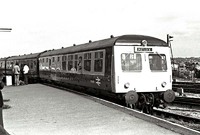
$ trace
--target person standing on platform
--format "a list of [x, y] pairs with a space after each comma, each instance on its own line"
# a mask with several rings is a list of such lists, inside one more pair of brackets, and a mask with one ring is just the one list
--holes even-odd
[[3, 102], [3, 98], [1, 90], [4, 88], [4, 84], [2, 80], [3, 78], [3, 74], [4, 73], [0, 72], [0, 124], [3, 128], [4, 127], [3, 120], [3, 116], [2, 112], [4, 103]]
[[4, 129], [3, 118], [3, 107], [4, 103], [3, 102], [3, 98], [1, 90], [4, 88], [4, 84], [2, 80], [3, 78], [3, 74], [4, 73], [0, 72], [0, 135], [11, 135]]
[[23, 68], [24, 77], [24, 81], [27, 86], [28, 83], [28, 77], [29, 67], [25, 64]]
[[19, 85], [19, 80], [20, 70], [19, 63], [17, 61], [16, 64], [13, 69], [14, 70], [15, 80], [15, 84], [16, 86]]

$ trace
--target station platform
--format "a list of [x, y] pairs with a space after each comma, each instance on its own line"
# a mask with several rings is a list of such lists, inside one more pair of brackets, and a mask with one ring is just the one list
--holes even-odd
[[16, 86], [11, 86], [5, 87], [2, 91], [4, 99], [9, 99], [11, 101], [4, 103], [11, 106], [11, 109], [3, 109], [4, 128], [12, 135], [157, 135], [175, 135], [179, 134], [164, 128], [122, 112], [112, 108], [110, 108], [99, 103], [95, 102], [80, 95], [50, 87], [40, 84], [28, 84], [30, 85]]

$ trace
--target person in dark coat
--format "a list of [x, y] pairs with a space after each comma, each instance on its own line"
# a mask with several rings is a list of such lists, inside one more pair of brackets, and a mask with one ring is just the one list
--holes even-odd
[[2, 81], [3, 79], [3, 74], [4, 73], [0, 72], [0, 135], [11, 135], [4, 129], [3, 118], [3, 112], [2, 114], [3, 108], [3, 104], [4, 106], [2, 93], [1, 91], [4, 87], [4, 82]]
[[0, 124], [3, 128], [4, 124], [3, 126], [3, 117], [2, 113], [3, 107], [3, 98], [1, 90], [4, 88], [4, 84], [2, 80], [3, 78], [3, 74], [1, 71], [0, 76]]

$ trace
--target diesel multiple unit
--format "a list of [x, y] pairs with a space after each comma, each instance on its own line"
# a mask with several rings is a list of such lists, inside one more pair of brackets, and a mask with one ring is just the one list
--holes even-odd
[[170, 46], [164, 41], [154, 37], [139, 35], [123, 35], [125, 36], [113, 37], [106, 39], [73, 46], [54, 50], [44, 51], [44, 52], [27, 55], [8, 57], [10, 58], [4, 58], [0, 60], [0, 66], [5, 75], [11, 74], [12, 67], [18, 61], [21, 67], [26, 64], [30, 67], [29, 80], [33, 80], [38, 79], [44, 81], [57, 83], [87, 89], [95, 92], [111, 94], [125, 100], [127, 104], [142, 109], [147, 108], [158, 107], [166, 102], [172, 102], [175, 97], [174, 93], [172, 90], [172, 76]]

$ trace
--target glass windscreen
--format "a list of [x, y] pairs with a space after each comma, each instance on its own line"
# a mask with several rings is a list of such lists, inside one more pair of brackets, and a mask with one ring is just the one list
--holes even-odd
[[135, 71], [142, 70], [142, 65], [141, 54], [127, 53], [122, 53], [121, 56], [121, 66], [123, 71]]
[[156, 70], [161, 71], [166, 71], [167, 69], [166, 56], [164, 54], [160, 54], [156, 53], [158, 54], [149, 54], [149, 58], [150, 70], [154, 71], [158, 71]]

